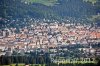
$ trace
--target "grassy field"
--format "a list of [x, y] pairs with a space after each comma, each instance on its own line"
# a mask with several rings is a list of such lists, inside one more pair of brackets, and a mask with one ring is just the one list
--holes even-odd
[[[22, 0], [24, 1], [34, 3], [40, 3], [48, 6], [52, 6], [57, 3], [58, 0]], [[90, 3], [94, 4], [99, 0], [82, 0], [86, 2], [92, 2]]]
[[[29, 66], [47, 66], [44, 64], [29, 64]], [[16, 66], [16, 64], [12, 64], [10, 65], [0, 65], [1, 66]], [[25, 66], [25, 64], [23, 62], [22, 64], [18, 64], [18, 66]]]
[[[89, 64], [81, 64], [77, 63], [76, 65], [76, 63], [72, 63], [68, 64], [70, 63], [66, 64], [57, 64], [51, 63], [53, 64], [44, 65], [46, 64], [29, 64], [29, 66], [67, 66], [65, 65], [70, 66], [96, 66], [96, 64], [91, 64], [93, 63]], [[0, 65], [1, 66], [17, 66], [14, 64], [10, 64], [12, 65]], [[25, 64], [18, 64], [18, 66], [25, 66]]]
[[[11, 64], [9, 65], [0, 65], [1, 66], [16, 66], [16, 64]], [[19, 66], [25, 66], [25, 64], [21, 63], [19, 64], [17, 65]]]
[[40, 3], [48, 6], [52, 6], [57, 3], [58, 0], [22, 0], [24, 1], [34, 3]]

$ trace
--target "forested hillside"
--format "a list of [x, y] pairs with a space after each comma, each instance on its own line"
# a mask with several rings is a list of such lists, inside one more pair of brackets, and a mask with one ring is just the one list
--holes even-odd
[[[100, 1], [98, 0], [8, 0], [10, 1], [6, 0], [0, 0], [0, 17], [5, 18], [11, 18], [9, 19], [13, 18], [11, 19], [23, 18], [30, 17], [38, 19], [52, 19], [59, 20], [63, 19], [72, 18], [71, 21], [73, 18], [77, 20], [78, 19], [83, 19], [92, 18], [92, 16], [97, 15], [99, 12], [100, 14]], [[3, 22], [0, 23], [1, 25]]]

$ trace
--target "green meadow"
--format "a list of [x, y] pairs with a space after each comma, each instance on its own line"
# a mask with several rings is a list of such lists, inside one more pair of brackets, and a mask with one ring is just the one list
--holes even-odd
[[24, 1], [32, 3], [38, 3], [43, 4], [48, 6], [52, 6], [57, 3], [58, 0], [22, 0]]

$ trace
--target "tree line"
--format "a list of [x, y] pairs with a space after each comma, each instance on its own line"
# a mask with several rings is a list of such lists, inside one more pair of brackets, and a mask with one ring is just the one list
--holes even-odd
[[49, 58], [42, 56], [34, 57], [36, 56], [0, 56], [0, 65], [8, 65], [18, 63], [32, 64], [46, 64], [50, 63], [50, 62]]

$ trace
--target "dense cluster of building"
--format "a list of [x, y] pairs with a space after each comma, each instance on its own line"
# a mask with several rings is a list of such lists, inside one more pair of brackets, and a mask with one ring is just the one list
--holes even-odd
[[58, 46], [59, 45], [74, 45], [79, 44], [83, 45], [94, 44], [100, 43], [100, 28], [98, 27], [92, 27], [92, 26], [88, 24], [89, 25], [84, 24], [76, 23], [78, 24], [74, 23], [61, 23], [57, 22], [51, 23], [45, 23], [42, 22], [38, 23], [34, 23], [30, 26], [28, 27], [20, 28], [18, 32], [16, 28], [6, 28], [2, 30], [0, 30], [0, 51], [5, 51], [5, 52], [10, 50], [11, 51], [15, 50], [16, 49], [20, 50], [19, 52], [23, 51], [27, 52], [25, 51], [31, 51], [35, 48], [42, 48], [46, 50], [47, 49], [51, 47], [54, 48]]

